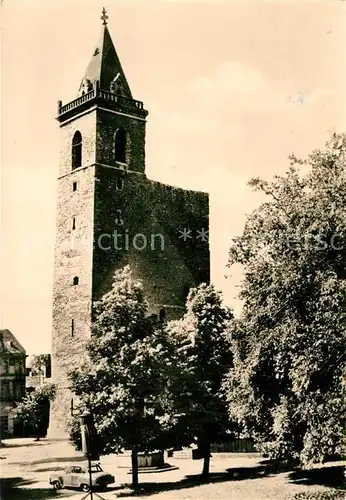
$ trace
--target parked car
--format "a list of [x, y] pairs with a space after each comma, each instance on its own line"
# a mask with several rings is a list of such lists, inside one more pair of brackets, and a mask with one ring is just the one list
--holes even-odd
[[[84, 468], [79, 466], [69, 466], [63, 471], [58, 471], [50, 475], [49, 483], [56, 489], [60, 489], [64, 487], [69, 488], [76, 488], [80, 489], [84, 492], [88, 492], [90, 490], [89, 473], [88, 468]], [[92, 484], [94, 488], [102, 489], [115, 482], [115, 477], [108, 473], [104, 472], [99, 464], [92, 464], [91, 468]]]

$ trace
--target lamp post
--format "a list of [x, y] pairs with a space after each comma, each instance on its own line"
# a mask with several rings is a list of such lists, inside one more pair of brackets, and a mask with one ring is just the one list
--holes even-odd
[[82, 450], [84, 454], [88, 460], [89, 484], [90, 490], [90, 496], [91, 500], [93, 500], [92, 483], [91, 463], [90, 456], [90, 428], [92, 421], [92, 414], [87, 410], [82, 413], [81, 418], [81, 426], [82, 446]]
[[92, 413], [87, 410], [85, 410], [80, 417], [80, 422], [82, 442], [82, 451], [84, 455], [88, 461], [89, 485], [89, 492], [81, 499], [84, 500], [90, 496], [91, 500], [93, 500], [95, 496], [101, 500], [105, 500], [96, 493], [94, 495], [93, 489], [92, 479], [91, 462], [92, 459], [97, 460], [99, 459], [98, 453], [95, 449], [96, 439], [96, 431], [94, 425]]

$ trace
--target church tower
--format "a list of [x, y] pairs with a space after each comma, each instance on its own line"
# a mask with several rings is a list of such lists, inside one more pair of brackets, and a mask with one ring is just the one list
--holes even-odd
[[85, 342], [90, 336], [93, 303], [109, 290], [115, 270], [129, 264], [134, 275], [142, 280], [150, 305], [150, 312], [166, 319], [178, 318], [183, 314], [185, 301], [189, 288], [209, 280], [209, 253], [208, 236], [209, 203], [207, 194], [173, 187], [147, 179], [145, 171], [145, 134], [147, 113], [142, 102], [134, 99], [108, 29], [106, 14], [103, 10], [101, 35], [79, 87], [76, 99], [64, 105], [59, 101], [57, 119], [60, 125], [62, 147], [59, 166], [53, 299], [52, 378], [58, 389], [56, 399], [52, 405], [48, 437], [66, 437], [66, 423], [74, 408], [73, 396], [69, 388], [67, 373], [80, 362], [85, 352]]

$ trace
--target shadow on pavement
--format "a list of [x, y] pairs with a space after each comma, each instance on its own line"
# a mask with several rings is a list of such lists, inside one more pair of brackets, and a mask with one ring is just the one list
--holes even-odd
[[[38, 460], [31, 461], [30, 464], [33, 465], [39, 464], [60, 463], [69, 463], [80, 462], [85, 461], [85, 458], [80, 456], [73, 457], [69, 456], [70, 457], [50, 457]], [[28, 462], [10, 462], [11, 465], [26, 466], [28, 465]]]
[[67, 497], [76, 493], [70, 491], [64, 490], [63, 494], [54, 490], [52, 487], [42, 488], [33, 488], [29, 487], [36, 482], [31, 480], [26, 480], [20, 477], [12, 477], [10, 478], [0, 478], [0, 484], [1, 500], [44, 500], [52, 498], [58, 498]]
[[124, 485], [125, 491], [117, 493], [117, 497], [128, 497], [141, 495], [146, 496], [166, 491], [183, 489], [197, 487], [203, 484], [209, 484], [221, 482], [245, 480], [248, 479], [257, 479], [265, 476], [265, 466], [246, 467], [227, 469], [227, 472], [211, 473], [208, 478], [203, 478], [200, 474], [196, 475], [186, 476], [183, 480], [175, 482], [157, 483], [140, 483], [140, 488], [136, 491], [132, 491], [130, 485]]
[[289, 479], [293, 482], [297, 484], [312, 485], [321, 485], [329, 487], [337, 488], [346, 491], [346, 481], [344, 475], [345, 467], [341, 466], [332, 466], [328, 467], [325, 467], [308, 470], [297, 470], [293, 472], [289, 475]]
[[32, 469], [31, 472], [51, 472], [60, 471], [64, 471], [66, 467], [57, 467], [51, 466], [53, 467], [40, 468], [36, 469]]
[[290, 472], [289, 479], [297, 484], [316, 485], [322, 485], [343, 490], [346, 490], [344, 478], [344, 467], [335, 466], [320, 468], [322, 469], [304, 470], [296, 469], [292, 471], [292, 467], [288, 464], [268, 461], [262, 465], [251, 467], [243, 467], [227, 469], [226, 472], [215, 473], [211, 473], [209, 478], [204, 478], [200, 475], [196, 475], [186, 476], [183, 480], [175, 482], [159, 483], [141, 483], [138, 491], [132, 491], [130, 485], [123, 485], [123, 491], [117, 493], [117, 497], [147, 496], [161, 492], [173, 490], [177, 490], [197, 487], [203, 484], [209, 484], [221, 482], [243, 481], [244, 480], [258, 479], [279, 474]]
[[15, 442], [2, 442], [0, 446], [0, 449], [4, 451], [7, 449], [11, 448], [26, 447], [31, 447], [38, 446], [47, 445], [47, 441], [37, 441], [34, 439], [31, 441], [23, 443], [19, 442], [20, 443], [13, 441]]

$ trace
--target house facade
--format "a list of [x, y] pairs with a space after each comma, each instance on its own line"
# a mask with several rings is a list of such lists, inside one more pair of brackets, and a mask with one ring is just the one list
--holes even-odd
[[21, 424], [14, 421], [12, 412], [16, 402], [20, 401], [25, 396], [26, 360], [26, 351], [11, 332], [8, 329], [0, 330], [0, 432], [1, 438], [9, 436], [18, 436], [22, 435], [22, 431]]

